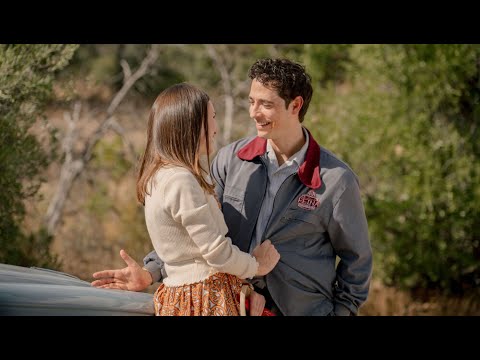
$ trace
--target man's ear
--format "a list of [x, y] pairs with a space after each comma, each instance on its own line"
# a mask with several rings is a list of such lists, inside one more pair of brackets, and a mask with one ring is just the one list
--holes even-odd
[[298, 115], [303, 105], [304, 101], [302, 97], [300, 96], [298, 96], [292, 100], [290, 104], [292, 113], [295, 115]]

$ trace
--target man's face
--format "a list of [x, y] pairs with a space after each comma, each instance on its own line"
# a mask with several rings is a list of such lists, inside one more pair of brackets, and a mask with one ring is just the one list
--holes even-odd
[[285, 101], [278, 95], [276, 91], [269, 88], [254, 79], [252, 82], [249, 97], [249, 115], [256, 122], [257, 136], [274, 140], [280, 137], [288, 136], [290, 127], [299, 125], [298, 113], [296, 117], [292, 111], [292, 103], [287, 109], [285, 106]]

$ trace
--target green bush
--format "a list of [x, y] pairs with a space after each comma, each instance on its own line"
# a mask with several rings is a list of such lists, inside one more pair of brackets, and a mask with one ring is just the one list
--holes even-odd
[[[57, 264], [56, 259], [49, 254], [49, 245], [52, 239], [44, 230], [40, 229], [37, 233], [25, 234], [21, 229], [25, 213], [24, 200], [35, 195], [42, 181], [42, 172], [55, 157], [56, 149], [55, 132], [41, 116], [46, 105], [52, 97], [52, 86], [57, 72], [68, 64], [77, 46], [57, 44], [49, 45], [33, 44], [35, 45], [23, 44], [19, 45], [0, 45], [0, 185], [2, 189], [0, 193], [0, 262], [22, 265], [34, 265]], [[37, 122], [38, 127], [32, 133], [32, 126]]]
[[[316, 95], [308, 123], [321, 142], [348, 162], [359, 176], [364, 197], [375, 260], [375, 272], [385, 283], [411, 289], [418, 288], [433, 288], [448, 293], [460, 293], [473, 290], [480, 285], [480, 147], [478, 143], [480, 83], [480, 47], [476, 45], [354, 45], [348, 47], [348, 55], [339, 65], [345, 81], [325, 84]], [[311, 63], [322, 64], [315, 56], [319, 50], [310, 52]], [[317, 79], [325, 76], [325, 67], [315, 72]]]

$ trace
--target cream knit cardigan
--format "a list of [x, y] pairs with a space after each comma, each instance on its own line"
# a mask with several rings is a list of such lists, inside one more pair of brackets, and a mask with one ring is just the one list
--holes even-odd
[[146, 225], [154, 248], [159, 256], [164, 262], [167, 276], [162, 282], [167, 286], [176, 286], [195, 283], [203, 280], [217, 272], [224, 272], [236, 275], [242, 279], [255, 277], [258, 267], [258, 263], [254, 257], [233, 245], [230, 238], [225, 236], [228, 230], [224, 220], [223, 215], [214, 196], [205, 193], [191, 172], [184, 168], [176, 166], [169, 165], [160, 169], [152, 179], [150, 192], [145, 198], [145, 215]]

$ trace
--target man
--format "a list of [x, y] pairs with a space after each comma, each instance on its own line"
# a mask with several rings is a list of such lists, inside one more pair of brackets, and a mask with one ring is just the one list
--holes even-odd
[[[282, 257], [274, 269], [264, 277], [252, 279], [255, 290], [265, 297], [267, 305], [280, 315], [356, 315], [359, 308], [367, 299], [372, 271], [372, 255], [366, 219], [356, 175], [348, 166], [329, 151], [319, 146], [308, 130], [302, 126], [313, 92], [311, 79], [302, 65], [283, 59], [260, 59], [253, 64], [248, 74], [252, 82], [249, 96], [250, 116], [256, 123], [257, 136], [238, 140], [220, 149], [212, 163], [211, 174], [229, 231], [228, 235], [241, 250], [251, 252], [257, 245], [269, 238]], [[128, 266], [120, 270], [97, 272], [94, 277], [102, 279], [92, 282], [94, 286], [113, 287], [142, 291], [153, 281], [160, 281], [166, 274], [162, 272], [162, 262], [153, 251], [143, 260], [146, 267], [142, 268], [125, 253], [121, 252]]]

